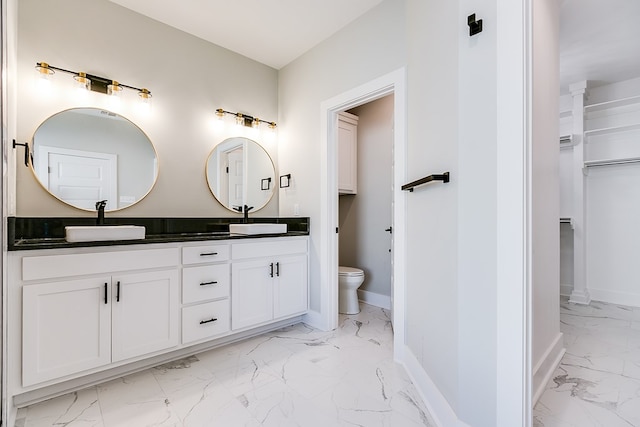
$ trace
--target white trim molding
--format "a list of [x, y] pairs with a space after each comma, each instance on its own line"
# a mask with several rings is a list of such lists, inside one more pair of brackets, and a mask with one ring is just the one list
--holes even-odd
[[544, 355], [533, 370], [533, 395], [532, 406], [534, 406], [544, 391], [547, 385], [551, 379], [555, 370], [559, 365], [561, 360], [564, 355], [566, 350], [563, 346], [563, 334], [559, 333], [556, 338], [546, 351]]
[[336, 329], [338, 321], [338, 239], [336, 231], [338, 223], [337, 147], [337, 113], [375, 100], [387, 95], [394, 94], [394, 99], [393, 200], [393, 218], [392, 225], [394, 232], [393, 246], [392, 299], [393, 303], [392, 312], [394, 328], [394, 358], [401, 361], [405, 339], [405, 294], [406, 196], [401, 190], [401, 185], [406, 178], [406, 69], [400, 68], [362, 85], [336, 96], [321, 103], [321, 136], [321, 204], [320, 281], [323, 285], [321, 292], [321, 320], [313, 325], [325, 330]]
[[432, 417], [438, 427], [470, 427], [459, 419], [447, 400], [423, 368], [409, 347], [405, 347], [403, 364], [410, 378]]
[[367, 304], [389, 310], [391, 309], [391, 297], [387, 295], [380, 294], [371, 292], [364, 290], [358, 289], [358, 296], [359, 300]]

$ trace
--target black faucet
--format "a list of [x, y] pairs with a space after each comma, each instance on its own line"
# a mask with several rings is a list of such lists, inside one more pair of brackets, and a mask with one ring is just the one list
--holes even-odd
[[253, 207], [250, 207], [245, 204], [244, 207], [243, 211], [244, 215], [243, 219], [243, 223], [248, 223], [248, 214], [251, 209], [253, 209]]
[[107, 202], [107, 200], [104, 200], [96, 202], [95, 206], [98, 213], [97, 222], [96, 220], [96, 225], [104, 225], [104, 221], [105, 209]]
[[243, 223], [248, 223], [248, 212], [255, 207], [249, 207], [249, 206], [245, 204], [244, 207], [240, 206], [233, 206], [232, 208], [238, 212], [244, 214], [243, 219]]

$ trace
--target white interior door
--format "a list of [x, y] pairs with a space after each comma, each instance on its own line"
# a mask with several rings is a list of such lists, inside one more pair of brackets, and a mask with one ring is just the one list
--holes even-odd
[[234, 207], [236, 206], [243, 207], [244, 201], [243, 195], [244, 193], [244, 181], [243, 177], [244, 171], [244, 161], [243, 148], [239, 147], [226, 153], [227, 155], [228, 165], [229, 205]]
[[100, 200], [107, 200], [106, 209], [114, 209], [118, 207], [117, 198], [117, 156], [113, 154], [90, 152], [52, 147], [41, 147], [38, 157], [38, 169], [46, 168], [46, 172], [41, 170], [37, 171], [40, 177], [46, 176], [47, 182], [43, 183], [50, 192], [59, 198], [69, 203], [82, 208], [91, 210], [95, 209], [95, 203]]

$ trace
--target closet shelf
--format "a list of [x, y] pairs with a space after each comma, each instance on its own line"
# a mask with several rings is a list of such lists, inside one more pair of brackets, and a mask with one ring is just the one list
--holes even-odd
[[559, 141], [560, 149], [569, 149], [573, 147], [574, 145], [572, 135], [562, 135], [564, 136], [560, 136]]
[[607, 166], [620, 165], [627, 164], [640, 163], [640, 157], [633, 157], [629, 158], [611, 159], [596, 160], [584, 161], [584, 167], [586, 168], [602, 166]]
[[635, 96], [609, 101], [603, 102], [585, 106], [584, 108], [584, 112], [587, 113], [609, 109], [619, 107], [636, 104], [640, 104], [640, 96]]
[[629, 131], [640, 130], [640, 123], [635, 123], [637, 124], [617, 126], [606, 128], [588, 130], [583, 133], [585, 137], [595, 136], [614, 133], [628, 132]]

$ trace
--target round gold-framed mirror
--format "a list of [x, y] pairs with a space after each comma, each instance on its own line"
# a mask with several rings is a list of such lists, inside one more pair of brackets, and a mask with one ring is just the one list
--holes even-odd
[[32, 170], [39, 183], [52, 195], [63, 202], [78, 209], [94, 211], [98, 201], [107, 200], [105, 211], [114, 211], [126, 208], [142, 200], [151, 190], [155, 184], [158, 173], [158, 157], [154, 146], [146, 134], [130, 120], [118, 114], [99, 108], [73, 108], [56, 113], [48, 118], [36, 129], [32, 141]]
[[246, 204], [254, 212], [266, 206], [273, 196], [276, 187], [274, 163], [264, 148], [255, 141], [242, 137], [232, 137], [225, 140], [213, 148], [206, 162], [206, 178], [210, 190], [220, 204], [231, 211], [241, 212]]

